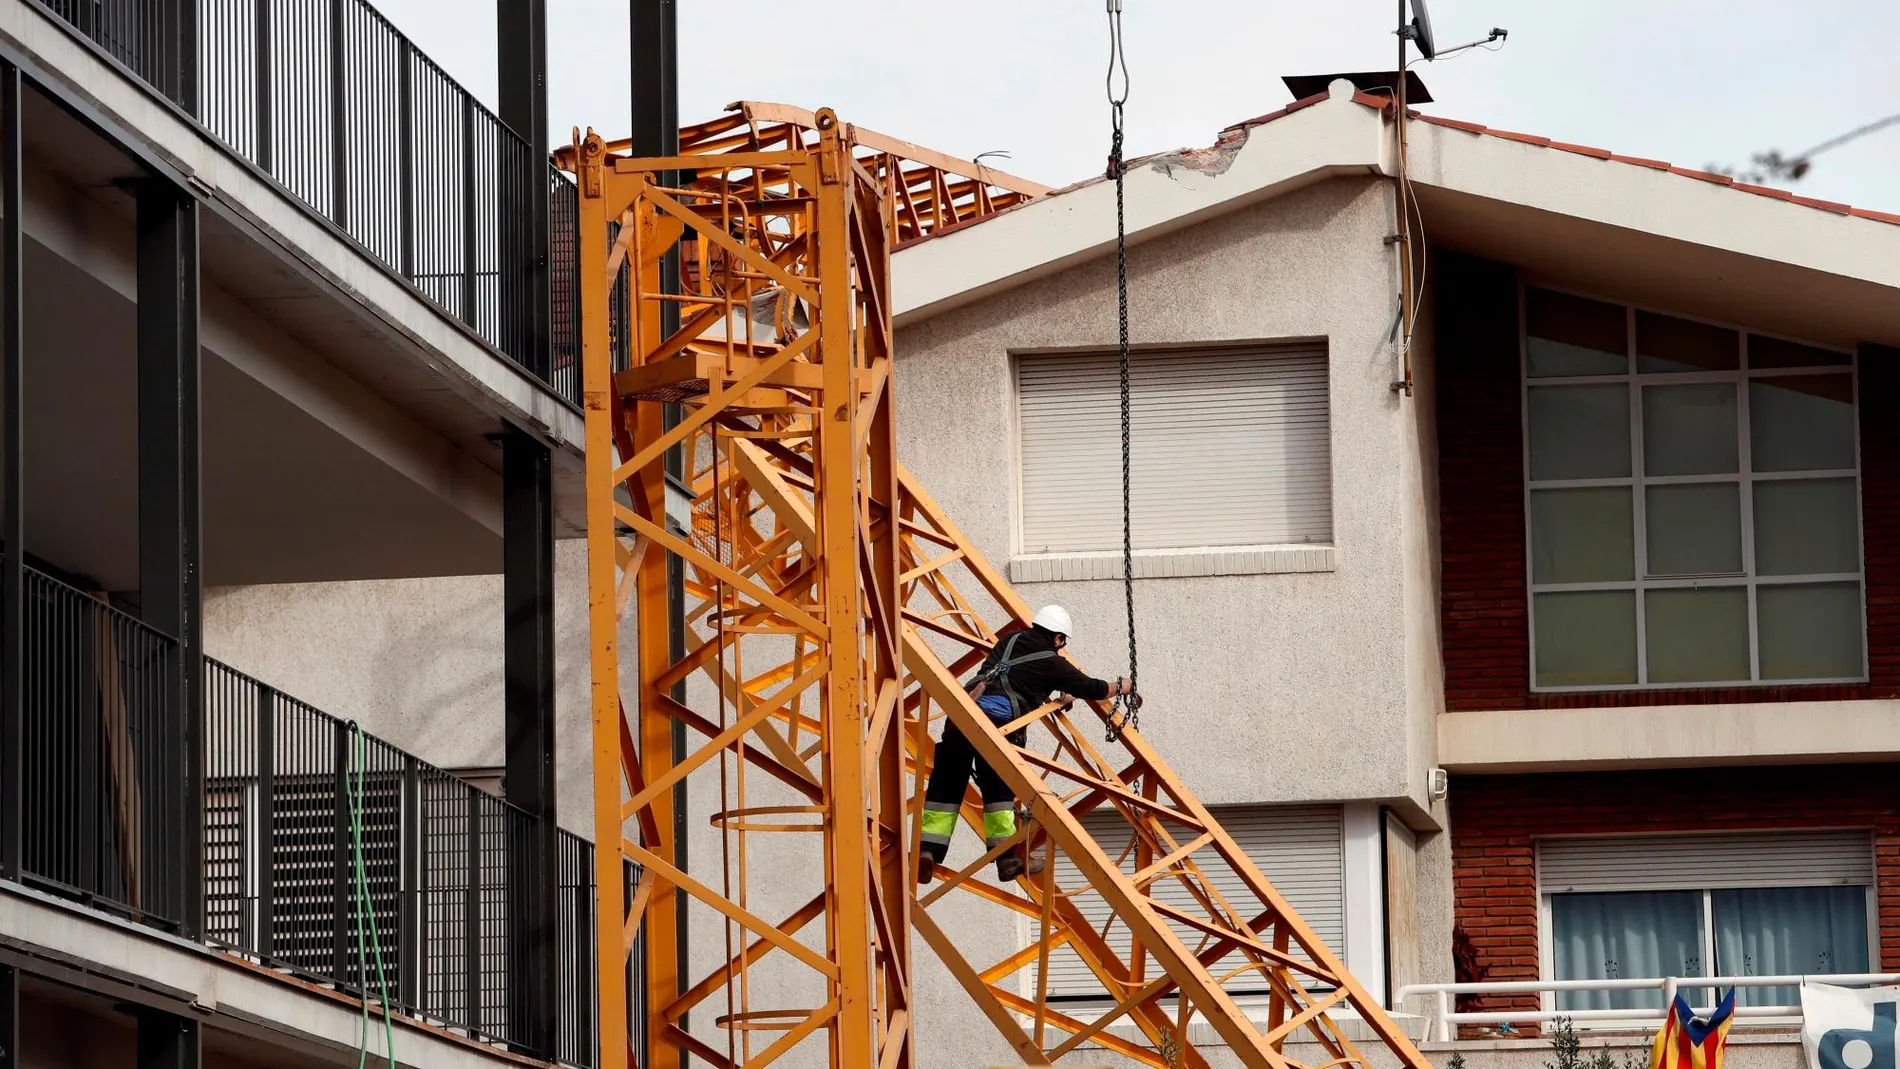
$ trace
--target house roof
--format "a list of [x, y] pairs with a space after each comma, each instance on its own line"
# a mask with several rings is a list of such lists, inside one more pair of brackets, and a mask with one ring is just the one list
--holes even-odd
[[[1900, 248], [1888, 227], [1900, 224], [1900, 215], [1807, 197], [1669, 163], [1411, 111], [1409, 177], [1414, 186], [1446, 191], [1900, 288]], [[1390, 133], [1392, 100], [1337, 79], [1327, 90], [1224, 128], [1211, 145], [1127, 161], [1128, 239], [1140, 241], [1324, 178], [1348, 174], [1392, 176], [1395, 172]], [[895, 311], [900, 322], [925, 316], [1091, 258], [1112, 247], [1114, 215], [1106, 178], [1094, 176], [1036, 199], [898, 246]], [[1811, 213], [1840, 220], [1847, 230], [1801, 223]], [[1763, 202], [1781, 202], [1804, 210], [1788, 216]], [[1592, 170], [1592, 160], [1615, 165], [1615, 176]]]

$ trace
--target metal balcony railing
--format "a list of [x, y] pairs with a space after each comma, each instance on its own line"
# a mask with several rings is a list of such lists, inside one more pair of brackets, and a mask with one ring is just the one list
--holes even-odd
[[[515, 805], [209, 657], [203, 664], [204, 787], [201, 822], [174, 788], [188, 764], [179, 748], [180, 644], [96, 597], [29, 567], [24, 590], [22, 878], [30, 885], [177, 932], [193, 885], [180, 828], [203, 828], [204, 940], [261, 964], [380, 1001], [385, 990], [393, 1012], [523, 1050], [509, 928], [510, 900], [534, 878], [518, 871], [538, 833], [535, 819]], [[580, 1067], [595, 1063], [594, 854], [591, 842], [556, 830], [555, 1050], [532, 1052]]]
[[[536, 829], [529, 813], [222, 663], [206, 660], [206, 939], [265, 964], [380, 999], [385, 986], [391, 1009], [489, 1042], [520, 1042], [520, 1025], [511, 1017], [510, 869]], [[593, 865], [591, 844], [561, 830], [556, 845], [560, 876], [558, 912], [559, 1060], [579, 1066], [593, 1063]]]
[[179, 669], [179, 643], [97, 599], [28, 567], [24, 583], [23, 822], [21, 872], [28, 882], [132, 917], [174, 931], [182, 914], [180, 854], [168, 831], [180, 825], [176, 792], [163, 789], [184, 765], [164, 730], [172, 715]]
[[[1797, 988], [1808, 979], [1832, 985], [1853, 987], [1900, 983], [1900, 974], [1828, 974], [1809, 976], [1794, 975], [1515, 981], [1403, 985], [1395, 994], [1394, 1006], [1403, 1009], [1414, 996], [1432, 998], [1420, 1040], [1451, 1041], [1457, 1037], [1459, 1025], [1542, 1024], [1566, 1018], [1581, 1026], [1624, 1030], [1656, 1028], [1680, 991], [1703, 1015], [1713, 1011], [1707, 1003], [1726, 989]], [[1537, 999], [1537, 1005], [1520, 1008], [1454, 1010], [1458, 996], [1499, 997], [1568, 993], [1654, 993], [1653, 1003], [1620, 1009], [1552, 1009], [1548, 999]], [[1735, 1018], [1794, 1024], [1803, 1018], [1800, 1005], [1736, 1005]]]
[[578, 374], [558, 375], [553, 359], [536, 354], [534, 286], [548, 283], [539, 263], [549, 250], [535, 247], [527, 205], [550, 195], [550, 182], [559, 180], [541, 147], [531, 146], [472, 97], [364, 0], [34, 0], [197, 119], [206, 130], [360, 245], [364, 250], [570, 402], [579, 403]]

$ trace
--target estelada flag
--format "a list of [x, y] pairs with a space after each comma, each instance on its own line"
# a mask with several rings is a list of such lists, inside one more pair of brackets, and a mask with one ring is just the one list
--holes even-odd
[[1697, 1018], [1684, 997], [1678, 994], [1668, 1016], [1653, 1043], [1650, 1069], [1723, 1069], [1725, 1040], [1733, 1019], [1735, 991], [1731, 989], [1707, 1019]]

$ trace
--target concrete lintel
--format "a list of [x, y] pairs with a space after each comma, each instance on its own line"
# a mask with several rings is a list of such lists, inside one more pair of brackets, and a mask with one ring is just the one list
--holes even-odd
[[1455, 772], [1484, 773], [1636, 767], [1900, 760], [1900, 700], [1861, 700], [1786, 702], [1564, 709], [1448, 712], [1438, 716], [1438, 742], [1441, 764]]
[[207, 207], [275, 252], [286, 263], [360, 312], [415, 360], [435, 371], [455, 393], [565, 450], [579, 451], [584, 438], [582, 415], [531, 376], [475, 339], [465, 326], [391, 274], [304, 206], [144, 87], [121, 73], [43, 12], [28, 4], [0, 4], [0, 38], [49, 76], [60, 80], [60, 93], [82, 101], [126, 136], [139, 139], [139, 148], [182, 174], [206, 199]]
[[[1124, 179], [1128, 241], [1137, 244], [1336, 175], [1385, 173], [1389, 152], [1381, 112], [1353, 100], [1349, 91], [1242, 133], [1237, 140], [1205, 151], [1168, 154], [1133, 163]], [[1103, 255], [1114, 249], [1115, 189], [1112, 182], [1095, 181], [1011, 209], [962, 230], [945, 233], [899, 251], [893, 258], [894, 323], [900, 327]]]
[[[91, 911], [14, 884], [0, 883], [0, 956], [51, 980], [109, 991], [130, 1001], [200, 1018], [206, 1025], [289, 1046], [329, 1059], [358, 1050], [359, 1002], [318, 986], [240, 962], [208, 948]], [[395, 1044], [400, 1063], [422, 1069], [485, 1069], [542, 1064], [397, 1016]], [[372, 1061], [384, 1059], [382, 1029], [369, 1030]]]

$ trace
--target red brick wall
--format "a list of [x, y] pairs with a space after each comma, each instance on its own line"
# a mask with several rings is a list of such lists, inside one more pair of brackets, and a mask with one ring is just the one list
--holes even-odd
[[[1544, 835], [1872, 826], [1876, 851], [1880, 968], [1900, 965], [1900, 777], [1890, 765], [1731, 768], [1455, 777], [1448, 796], [1452, 842], [1455, 923], [1471, 937], [1487, 981], [1539, 979], [1538, 913], [1534, 837]], [[1515, 1000], [1500, 996], [1486, 998], [1484, 1008], [1497, 1010], [1535, 1004], [1535, 995]]]
[[1448, 251], [1434, 250], [1441, 539], [1441, 610], [1447, 710], [1475, 710], [1727, 703], [1900, 696], [1900, 430], [1900, 350], [1864, 345], [1860, 364], [1861, 457], [1870, 683], [1854, 685], [1768, 686], [1533, 695], [1530, 688], [1517, 284], [1513, 268]]

